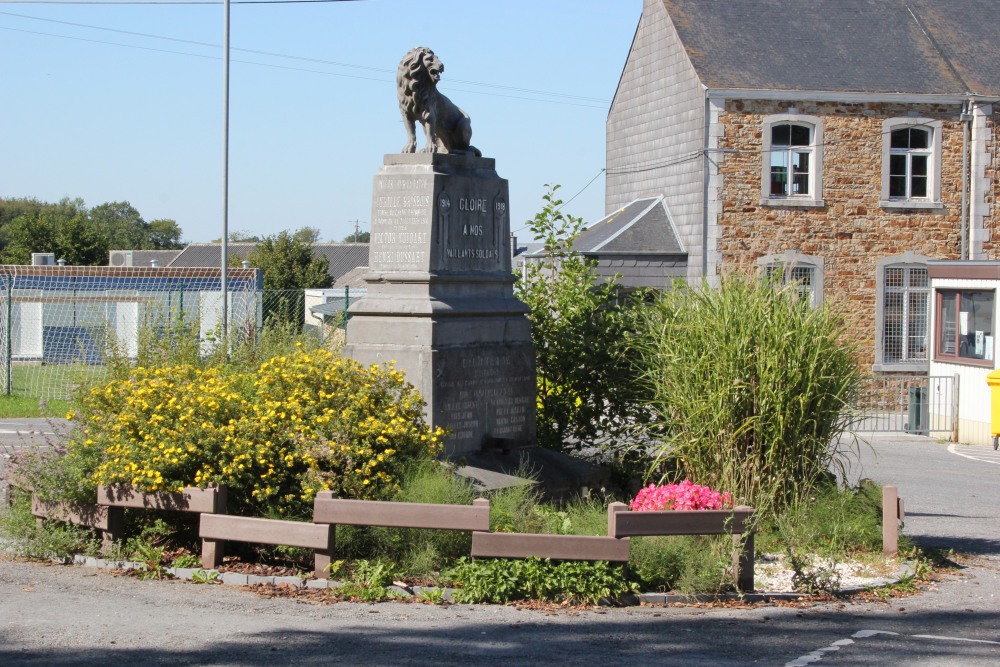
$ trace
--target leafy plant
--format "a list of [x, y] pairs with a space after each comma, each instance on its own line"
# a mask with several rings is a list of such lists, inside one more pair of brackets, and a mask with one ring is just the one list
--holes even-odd
[[604, 561], [570, 561], [556, 562], [534, 558], [520, 560], [504, 559], [483, 559], [472, 561], [464, 557], [448, 572], [448, 578], [462, 587], [453, 594], [456, 601], [464, 603], [479, 603], [483, 602], [504, 603], [516, 600], [533, 599], [571, 603], [597, 604], [603, 600], [613, 600], [634, 590], [634, 586], [628, 582], [621, 565], [612, 565]]
[[201, 563], [201, 559], [197, 556], [193, 554], [183, 554], [178, 556], [172, 561], [171, 566], [175, 568], [182, 568], [186, 569], [199, 567]]
[[545, 257], [540, 261], [528, 261], [520, 272], [515, 289], [516, 296], [529, 306], [537, 370], [537, 436], [539, 444], [550, 449], [562, 450], [598, 447], [602, 451], [616, 455], [629, 443], [636, 426], [647, 419], [627, 341], [633, 332], [636, 313], [641, 304], [641, 295], [625, 293], [615, 282], [598, 276], [594, 269], [595, 263], [574, 250], [573, 243], [584, 228], [584, 221], [561, 211], [563, 202], [555, 195], [560, 186], [547, 186], [543, 208], [528, 224], [534, 236], [544, 243]]
[[828, 562], [812, 562], [808, 559], [788, 551], [787, 556], [787, 562], [793, 569], [792, 586], [795, 591], [811, 595], [824, 594], [834, 594], [840, 590], [841, 580], [834, 563]]
[[849, 452], [833, 444], [852, 424], [847, 408], [862, 379], [853, 346], [844, 343], [844, 327], [827, 304], [815, 308], [799, 296], [795, 284], [781, 290], [748, 276], [725, 276], [717, 289], [704, 284], [699, 290], [678, 285], [643, 310], [642, 334], [632, 339], [641, 358], [656, 423], [657, 444], [654, 449], [659, 475], [675, 479], [684, 478], [732, 492], [734, 501], [754, 505], [760, 517], [773, 518], [811, 492], [825, 477], [829, 468], [841, 464]]
[[199, 569], [192, 572], [192, 582], [198, 584], [219, 584], [221, 581], [219, 573], [215, 571], [210, 571]]
[[[386, 587], [392, 582], [392, 566], [387, 562], [379, 560], [372, 561], [366, 560], [357, 560], [350, 564], [348, 571], [351, 578], [339, 587], [331, 590], [331, 594], [339, 598], [345, 598], [368, 602], [375, 602], [400, 597], [400, 594]], [[339, 561], [337, 570], [344, 564]]]
[[432, 587], [428, 588], [423, 588], [417, 593], [417, 600], [423, 603], [439, 605], [445, 603], [445, 589], [437, 587]]
[[134, 556], [144, 568], [139, 570], [137, 576], [141, 579], [154, 579], [159, 580], [165, 577], [165, 573], [163, 565], [165, 548], [161, 546], [157, 547], [149, 543], [138, 544]]

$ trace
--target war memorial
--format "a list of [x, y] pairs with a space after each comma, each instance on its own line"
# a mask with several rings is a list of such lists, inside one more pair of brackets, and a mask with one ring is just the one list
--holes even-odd
[[[411, 50], [400, 64], [397, 79], [398, 95], [408, 140], [401, 153], [385, 155], [383, 164], [374, 178], [367, 296], [351, 306], [344, 354], [363, 363], [394, 364], [421, 393], [427, 404], [425, 411], [429, 423], [452, 431], [445, 443], [450, 456], [497, 448], [506, 450], [534, 444], [536, 375], [527, 306], [514, 297], [511, 267], [508, 183], [496, 172], [495, 163], [470, 144], [470, 118], [435, 88], [444, 66], [430, 49], [422, 47]], [[415, 125], [422, 126], [427, 145], [417, 152]]]

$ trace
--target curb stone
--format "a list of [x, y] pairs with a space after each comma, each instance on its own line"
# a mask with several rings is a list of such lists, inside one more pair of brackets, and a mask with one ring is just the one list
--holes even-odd
[[[599, 606], [637, 606], [641, 604], [659, 605], [680, 603], [685, 604], [707, 603], [725, 601], [765, 602], [772, 601], [793, 601], [810, 597], [806, 593], [762, 591], [743, 594], [733, 593], [694, 595], [649, 592], [636, 594], [627, 594], [616, 600], [601, 599]], [[218, 583], [239, 586], [258, 584], [291, 584], [300, 588], [319, 589], [332, 589], [341, 587], [343, 582], [324, 579], [304, 579], [294, 576], [267, 576], [251, 575], [198, 568], [163, 568], [166, 572], [181, 580], [193, 581], [194, 573], [203, 573], [210, 577], [214, 573]], [[110, 561], [78, 554], [50, 560], [56, 564], [69, 565], [115, 570], [147, 570], [145, 564], [127, 561]], [[896, 583], [915, 573], [913, 562], [905, 562], [893, 576], [874, 580], [866, 586], [855, 586], [842, 588], [833, 596], [845, 597]], [[424, 591], [442, 590], [442, 600], [450, 602], [454, 600], [454, 589], [431, 586], [413, 586], [409, 589], [390, 584], [387, 589], [407, 598], [418, 597]]]

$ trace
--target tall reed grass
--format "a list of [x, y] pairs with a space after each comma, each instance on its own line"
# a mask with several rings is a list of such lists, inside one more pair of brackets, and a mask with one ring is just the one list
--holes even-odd
[[685, 478], [733, 494], [735, 501], [755, 505], [762, 517], [773, 517], [802, 497], [850, 452], [835, 444], [852, 423], [847, 408], [862, 378], [853, 346], [845, 342], [843, 325], [828, 305], [813, 307], [799, 296], [795, 284], [781, 290], [750, 276], [735, 275], [724, 278], [718, 288], [679, 286], [662, 294], [645, 312], [637, 344], [658, 424], [653, 455], [657, 472], [664, 477]]

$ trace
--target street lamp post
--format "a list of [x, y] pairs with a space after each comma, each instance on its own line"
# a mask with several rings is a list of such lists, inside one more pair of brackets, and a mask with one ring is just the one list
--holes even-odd
[[222, 180], [222, 219], [221, 264], [222, 316], [222, 340], [227, 354], [229, 349], [228, 332], [228, 209], [229, 198], [228, 194], [229, 176], [228, 172], [229, 162], [229, 91], [230, 75], [229, 71], [230, 59], [230, 0], [224, 0], [224, 38], [223, 47], [224, 51], [223, 62], [223, 157]]

